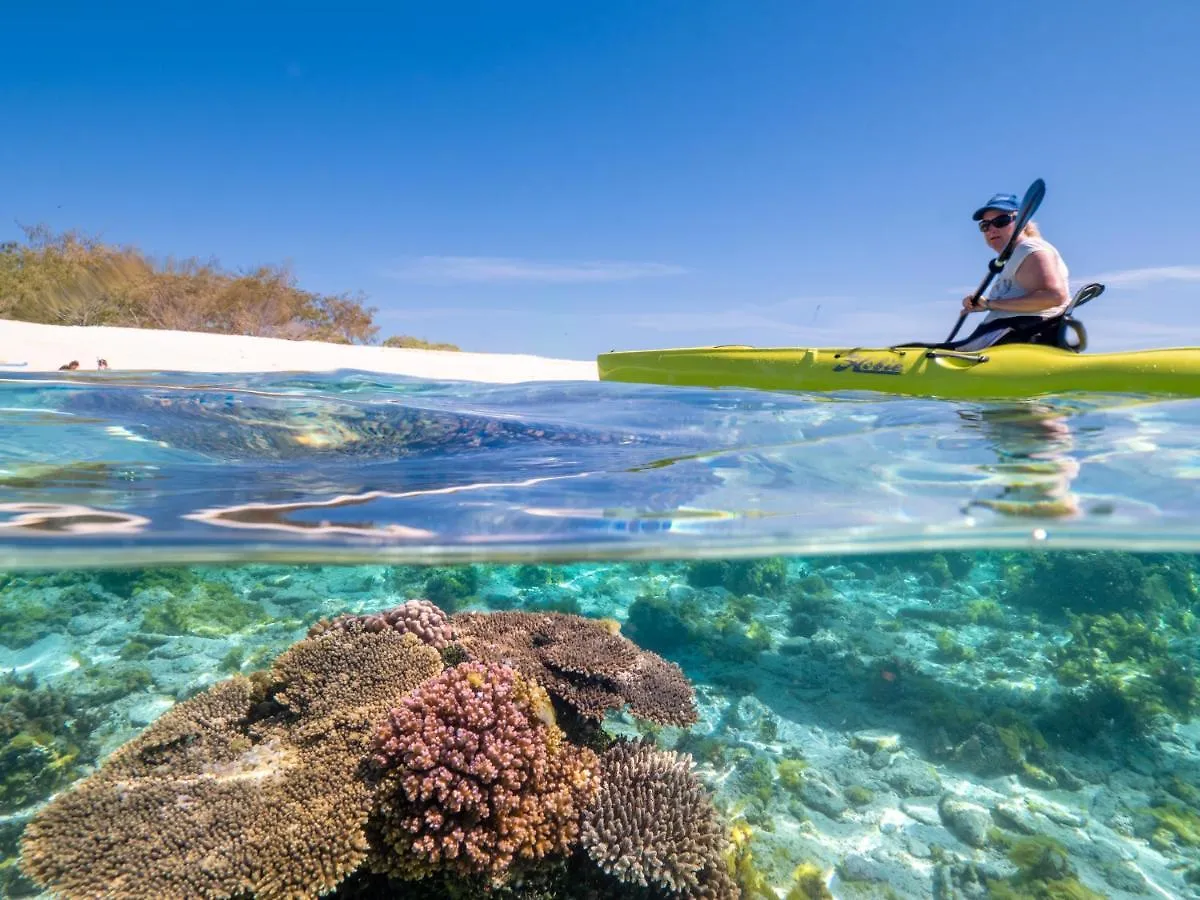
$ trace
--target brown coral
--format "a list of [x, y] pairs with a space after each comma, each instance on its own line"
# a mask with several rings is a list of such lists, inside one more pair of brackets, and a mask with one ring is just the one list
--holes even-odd
[[23, 866], [28, 875], [60, 897], [187, 898], [301, 898], [328, 891], [362, 862], [368, 850], [365, 828], [374, 796], [366, 766], [375, 726], [405, 694], [441, 670], [440, 656], [415, 638], [391, 632], [335, 632], [301, 641], [280, 657], [269, 674], [232, 678], [173, 708], [136, 739], [117, 750], [98, 772], [55, 800], [29, 823], [22, 840]]
[[601, 759], [601, 789], [583, 815], [581, 842], [589, 856], [606, 872], [626, 884], [635, 884], [681, 900], [735, 900], [741, 895], [723, 863], [728, 840], [708, 793], [692, 772], [690, 757], [654, 748], [650, 743], [620, 741], [608, 749]]
[[507, 878], [514, 863], [567, 852], [578, 837], [580, 808], [596, 794], [598, 761], [593, 751], [569, 744], [552, 720], [552, 711], [545, 691], [503, 665], [466, 663], [447, 670], [406, 697], [379, 733], [378, 759], [392, 769], [380, 791], [379, 840], [390, 852], [377, 866], [403, 878], [418, 878], [441, 872], [484, 877], [497, 884]]
[[402, 633], [412, 633], [425, 643], [440, 650], [455, 640], [453, 628], [445, 612], [427, 599], [413, 599], [391, 609], [364, 615], [343, 614], [332, 619], [321, 619], [309, 629], [309, 636], [316, 636], [331, 630], [361, 630], [377, 632], [389, 629]]
[[569, 614], [507, 611], [491, 613], [461, 613], [450, 617], [462, 645], [474, 659], [510, 665], [588, 718], [600, 720], [609, 709], [619, 709], [627, 704], [633, 716], [662, 724], [686, 726], [697, 721], [694, 691], [680, 668], [653, 653], [641, 649], [626, 638], [613, 632], [606, 622]]

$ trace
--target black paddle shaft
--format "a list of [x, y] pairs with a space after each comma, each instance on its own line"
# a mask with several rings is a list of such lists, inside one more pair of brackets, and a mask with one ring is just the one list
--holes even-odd
[[[989, 286], [995, 276], [1001, 271], [1014, 251], [1022, 232], [1040, 205], [1045, 194], [1045, 185], [1043, 180], [1039, 178], [1032, 183], [1025, 194], [1018, 212], [1012, 237], [999, 256], [989, 263], [987, 274], [972, 297], [972, 303], [976, 302]], [[970, 311], [965, 308], [960, 314], [956, 324], [944, 343], [949, 343], [953, 341]]]

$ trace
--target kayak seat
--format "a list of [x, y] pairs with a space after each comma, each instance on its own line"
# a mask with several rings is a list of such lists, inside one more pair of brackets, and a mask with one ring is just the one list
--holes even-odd
[[1087, 331], [1083, 323], [1072, 315], [1073, 311], [1103, 293], [1104, 285], [1089, 284], [1080, 289], [1062, 313], [1050, 318], [1035, 316], [1014, 316], [983, 323], [965, 338], [950, 342], [933, 343], [913, 342], [895, 346], [958, 351], [973, 351], [1008, 344], [1022, 343], [1055, 347], [1080, 354], [1086, 349], [1088, 340]]

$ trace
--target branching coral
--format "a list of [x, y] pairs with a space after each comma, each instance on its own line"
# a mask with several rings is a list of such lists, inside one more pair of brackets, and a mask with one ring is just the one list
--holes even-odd
[[323, 619], [312, 626], [309, 631], [309, 637], [321, 634], [333, 629], [346, 630], [360, 630], [377, 632], [390, 629], [400, 633], [412, 633], [425, 643], [437, 649], [444, 649], [455, 639], [454, 630], [445, 613], [430, 601], [422, 599], [414, 599], [391, 609], [377, 613], [364, 615], [342, 615], [330, 620]]
[[650, 744], [620, 741], [612, 746], [601, 759], [601, 787], [595, 801], [584, 811], [581, 840], [586, 852], [603, 870], [623, 882], [653, 889], [670, 897], [721, 900], [740, 897], [740, 892], [727, 873], [724, 857], [729, 843], [706, 790], [692, 773], [690, 757], [656, 749]]
[[173, 708], [136, 739], [115, 752], [97, 773], [55, 800], [32, 820], [22, 840], [23, 866], [32, 878], [65, 899], [113, 895], [135, 898], [297, 898], [328, 891], [361, 863], [368, 851], [365, 828], [372, 803], [373, 782], [366, 766], [375, 725], [408, 692], [441, 670], [440, 656], [415, 638], [388, 631], [379, 633], [335, 631], [300, 642], [280, 657], [270, 673], [230, 679]]
[[628, 704], [632, 716], [667, 725], [689, 725], [697, 720], [694, 692], [679, 666], [641, 649], [615, 631], [613, 623], [567, 614], [511, 611], [487, 614], [463, 613], [451, 617], [463, 646], [475, 660], [510, 665], [588, 718], [601, 719], [607, 710], [618, 709]]
[[580, 809], [596, 792], [598, 761], [593, 751], [568, 744], [553, 721], [553, 712], [546, 691], [499, 664], [464, 663], [442, 673], [407, 696], [380, 731], [377, 758], [389, 771], [381, 788], [378, 820], [379, 841], [389, 852], [378, 860], [378, 867], [403, 878], [416, 878], [447, 871], [466, 876], [483, 875], [496, 884], [506, 879], [514, 863], [567, 852], [577, 838]]

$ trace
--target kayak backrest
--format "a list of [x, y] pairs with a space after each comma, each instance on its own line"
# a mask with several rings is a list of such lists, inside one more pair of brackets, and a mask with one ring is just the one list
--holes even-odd
[[1084, 305], [1104, 293], [1105, 289], [1105, 285], [1098, 283], [1088, 283], [1081, 288], [1076, 293], [1064, 311], [1061, 315], [1064, 318], [1069, 317], [1074, 310]]

